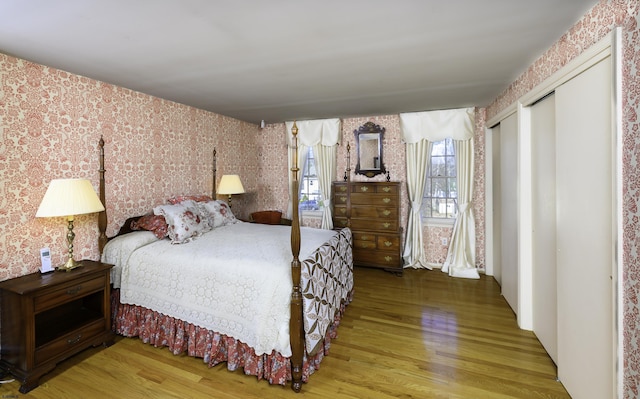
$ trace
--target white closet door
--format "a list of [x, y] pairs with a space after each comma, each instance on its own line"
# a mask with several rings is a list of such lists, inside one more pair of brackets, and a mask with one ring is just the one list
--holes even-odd
[[611, 277], [614, 257], [612, 240], [613, 188], [611, 104], [612, 99], [610, 58], [609, 57], [556, 89], [556, 166], [558, 305], [558, 377], [573, 398], [608, 398], [613, 396], [613, 339], [612, 282]]
[[517, 134], [517, 115], [513, 114], [500, 122], [500, 197], [501, 241], [500, 259], [501, 267], [501, 286], [503, 296], [517, 315], [518, 309], [518, 244], [517, 221], [517, 173], [518, 169], [517, 160], [518, 147]]
[[533, 330], [553, 361], [557, 364], [557, 309], [556, 226], [556, 178], [555, 95], [551, 94], [531, 106], [532, 182], [532, 239], [533, 249], [532, 272]]

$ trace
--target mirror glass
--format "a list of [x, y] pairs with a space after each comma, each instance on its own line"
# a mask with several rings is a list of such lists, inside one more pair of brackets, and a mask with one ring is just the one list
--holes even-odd
[[354, 132], [357, 149], [357, 163], [355, 173], [371, 177], [385, 173], [385, 169], [383, 159], [382, 142], [385, 129], [371, 122], [368, 122]]

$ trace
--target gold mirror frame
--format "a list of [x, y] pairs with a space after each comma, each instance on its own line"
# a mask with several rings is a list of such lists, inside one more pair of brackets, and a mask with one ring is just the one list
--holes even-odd
[[355, 170], [355, 174], [360, 174], [371, 178], [375, 176], [386, 172], [383, 157], [383, 138], [386, 129], [377, 125], [372, 122], [367, 122], [354, 131], [356, 146], [356, 150], [357, 162]]

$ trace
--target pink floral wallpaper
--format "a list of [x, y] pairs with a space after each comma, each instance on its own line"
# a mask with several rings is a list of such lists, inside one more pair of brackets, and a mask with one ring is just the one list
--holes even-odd
[[[39, 266], [39, 249], [44, 246], [51, 247], [53, 265], [61, 263], [66, 255], [66, 223], [63, 218], [47, 219], [34, 216], [51, 178], [89, 178], [97, 190], [99, 161], [98, 140], [104, 136], [106, 159], [106, 197], [108, 217], [108, 235], [113, 235], [127, 217], [152, 211], [152, 207], [177, 194], [211, 193], [212, 184], [212, 150], [218, 148], [218, 180], [223, 173], [236, 173], [241, 175], [248, 194], [235, 198], [234, 207], [242, 218], [244, 208], [257, 189], [258, 164], [247, 161], [255, 151], [255, 137], [259, 129], [254, 125], [139, 93], [0, 54], [0, 232], [0, 280], [35, 272]], [[97, 259], [97, 215], [83, 215], [75, 218], [75, 258]]]

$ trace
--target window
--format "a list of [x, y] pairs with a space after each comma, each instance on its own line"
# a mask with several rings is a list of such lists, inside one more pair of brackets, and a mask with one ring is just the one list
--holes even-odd
[[302, 168], [302, 178], [300, 183], [299, 204], [299, 211], [319, 211], [321, 207], [322, 197], [320, 190], [318, 178], [316, 170], [315, 160], [312, 147], [309, 147], [306, 161]]
[[456, 202], [457, 200], [457, 182], [456, 177], [455, 154], [453, 142], [452, 138], [447, 139], [433, 143], [430, 159], [430, 164], [427, 172], [425, 193], [423, 201], [423, 216], [428, 218], [441, 219], [455, 219], [457, 212]]

